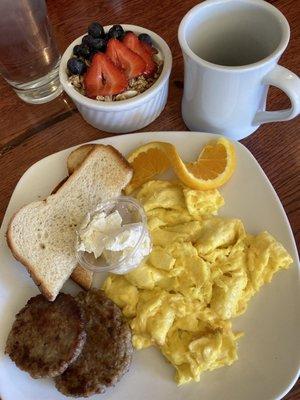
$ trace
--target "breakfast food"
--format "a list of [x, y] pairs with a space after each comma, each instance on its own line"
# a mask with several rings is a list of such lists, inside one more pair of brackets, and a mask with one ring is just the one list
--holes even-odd
[[34, 378], [55, 377], [55, 384], [59, 391], [66, 395], [75, 397], [82, 396], [86, 397], [96, 393], [103, 393], [107, 387], [114, 386], [128, 370], [131, 362], [133, 348], [131, 341], [131, 332], [127, 323], [123, 319], [121, 311], [101, 290], [92, 290], [88, 292], [81, 292], [74, 298], [68, 294], [60, 293], [54, 302], [50, 302], [42, 295], [31, 298], [26, 305], [18, 314], [7, 339], [6, 352], [19, 368], [26, 371]]
[[223, 137], [219, 139], [212, 141], [205, 146], [200, 153], [196, 161], [188, 163], [184, 163], [181, 159], [174, 145], [166, 142], [150, 142], [134, 150], [127, 158], [134, 171], [133, 177], [125, 191], [127, 195], [131, 193], [142, 184], [152, 179], [157, 175], [163, 173], [171, 167], [179, 179], [187, 186], [195, 189], [208, 190], [218, 188], [227, 182], [231, 177], [236, 167], [236, 158], [235, 149], [232, 143]]
[[[70, 276], [84, 287], [90, 288], [93, 275], [76, 264], [76, 258], [67, 258], [64, 251], [75, 252], [75, 236], [80, 233], [84, 250], [97, 255], [100, 249], [87, 239], [92, 236], [105, 241], [104, 251], [119, 252], [126, 241], [114, 231], [114, 236], [106, 227], [123, 228], [121, 218], [111, 207], [107, 216], [91, 212], [101, 200], [115, 198], [127, 184], [127, 192], [132, 193], [145, 210], [153, 247], [152, 251], [139, 267], [123, 275], [109, 275], [100, 291], [81, 292], [75, 299], [85, 319], [82, 335], [86, 337], [85, 343], [79, 339], [81, 347], [76, 347], [72, 341], [73, 326], [68, 315], [62, 320], [60, 307], [57, 313], [49, 312], [50, 324], [55, 330], [48, 335], [46, 322], [45, 329], [32, 334], [32, 323], [28, 329], [20, 329], [41, 305], [26, 307], [17, 316], [18, 322], [8, 338], [7, 352], [18, 365], [35, 377], [54, 376], [57, 389], [67, 396], [87, 396], [103, 392], [118, 381], [128, 369], [132, 355], [132, 344], [137, 350], [155, 345], [176, 369], [176, 380], [179, 385], [192, 381], [199, 381], [202, 372], [232, 364], [237, 358], [237, 341], [243, 334], [232, 330], [231, 320], [246, 311], [250, 298], [280, 270], [288, 268], [292, 260], [282, 245], [266, 231], [255, 235], [248, 234], [239, 219], [218, 217], [218, 211], [225, 201], [217, 189], [231, 177], [236, 165], [234, 145], [222, 138], [207, 144], [194, 163], [183, 163], [174, 146], [168, 143], [153, 142], [136, 149], [128, 158], [132, 168], [115, 149], [109, 146], [88, 144], [73, 151], [69, 156], [67, 165], [70, 176], [54, 194], [42, 202], [36, 202], [20, 210], [11, 222], [8, 233], [8, 241], [14, 253], [19, 249], [35, 249], [24, 253], [34, 267], [34, 273], [39, 273], [42, 290], [50, 300], [54, 300], [64, 281]], [[180, 181], [151, 180], [157, 174], [165, 171], [172, 166]], [[39, 355], [38, 363], [28, 356], [28, 347], [31, 343], [30, 338], [34, 341], [33, 353]], [[59, 328], [59, 343], [56, 348], [51, 338]], [[61, 293], [53, 303], [49, 303], [40, 295], [43, 304], [57, 305], [62, 297]], [[41, 321], [48, 320], [48, 312], [41, 311]], [[46, 216], [37, 212], [40, 207], [46, 210]], [[63, 278], [58, 271], [63, 260]], [[40, 345], [49, 338], [50, 347]], [[120, 30], [114, 30], [114, 35], [123, 37]], [[36, 232], [30, 236], [32, 227], [38, 228]], [[91, 32], [99, 30], [99, 26], [93, 26]], [[90, 214], [90, 218], [82, 222], [83, 217]], [[36, 251], [35, 244], [45, 251]], [[58, 227], [64, 232], [57, 236]], [[83, 222], [83, 232], [78, 231]], [[134, 178], [130, 183], [133, 168]], [[23, 261], [18, 252], [16, 257]], [[41, 362], [42, 371], [38, 371]]]
[[6, 345], [5, 351], [21, 370], [27, 371], [34, 378], [54, 377], [64, 372], [70, 364], [76, 360], [84, 345], [86, 338], [86, 333], [84, 327], [84, 320], [82, 310], [73, 297], [67, 294], [60, 293], [54, 302], [48, 302], [43, 295], [39, 295], [31, 298], [23, 309], [16, 315], [16, 319], [9, 334]]
[[77, 232], [76, 248], [80, 264], [97, 271], [106, 268], [115, 273], [124, 273], [139, 266], [140, 262], [151, 252], [151, 242], [148, 230], [145, 221], [144, 223], [145, 215], [139, 205], [131, 199], [121, 198], [103, 202], [97, 205], [95, 210], [91, 210], [85, 217]]
[[9, 225], [7, 235], [7, 242], [14, 256], [25, 265], [41, 292], [50, 300], [54, 300], [65, 282], [70, 276], [77, 264], [75, 249], [76, 228], [81, 222], [85, 214], [103, 200], [118, 196], [131, 179], [132, 175], [131, 167], [118, 151], [111, 146], [97, 145], [84, 160], [81, 165], [60, 188], [56, 193], [41, 201], [36, 201], [20, 209], [12, 219]]
[[82, 288], [86, 290], [88, 290], [92, 287], [93, 279], [94, 275], [93, 272], [88, 270], [84, 268], [79, 264], [77, 264], [70, 277], [72, 280]]
[[[67, 164], [68, 174], [70, 175], [81, 165], [83, 161], [88, 155], [97, 145], [95, 144], [86, 144], [78, 147], [70, 153], [67, 159]], [[91, 289], [93, 277], [93, 272], [84, 268], [78, 264], [71, 274], [71, 279], [83, 288], [83, 289], [87, 290]], [[66, 178], [57, 185], [51, 194], [53, 194], [60, 188], [67, 178]]]
[[[67, 159], [67, 167], [69, 176], [82, 164], [83, 160], [87, 157], [91, 150], [92, 150], [98, 145], [92, 144], [87, 144], [78, 147], [70, 153]], [[93, 274], [91, 271], [87, 270], [79, 265], [77, 265], [73, 271], [71, 275], [71, 279], [85, 290], [89, 290], [92, 286]], [[66, 177], [52, 190], [51, 194], [56, 193], [59, 188], [65, 183], [68, 178]]]
[[82, 44], [74, 46], [72, 57], [68, 60], [67, 67], [69, 75], [69, 80], [76, 90], [87, 97], [101, 101], [119, 101], [134, 97], [148, 89], [159, 77], [162, 67], [163, 62], [159, 54], [158, 50], [153, 47], [151, 38], [148, 34], [144, 33], [138, 36], [130, 31], [125, 32], [121, 25], [113, 25], [106, 34], [103, 27], [99, 23], [95, 22], [89, 26], [87, 35], [82, 38]]
[[76, 299], [85, 312], [86, 320], [87, 339], [81, 354], [73, 364], [61, 375], [55, 379], [56, 386], [59, 391], [68, 396], [78, 397], [83, 396], [87, 397], [96, 393], [103, 393], [107, 387], [113, 386], [127, 371], [131, 362], [133, 348], [131, 342], [131, 332], [127, 323], [123, 321], [122, 314], [119, 308], [110, 300], [106, 296], [102, 291], [93, 291], [79, 293]]
[[245, 312], [250, 298], [265, 284], [269, 282], [278, 270], [288, 268], [292, 261], [286, 250], [267, 232], [251, 235], [245, 232], [244, 224], [239, 219], [218, 217], [217, 212], [224, 203], [224, 199], [217, 189], [202, 191], [189, 188], [180, 183], [164, 181], [150, 181], [140, 186], [135, 195], [144, 207], [153, 243], [152, 253], [138, 268], [125, 275], [110, 275], [104, 283], [103, 288], [106, 294], [121, 308], [133, 331], [133, 346], [138, 349], [155, 345], [176, 369], [176, 381], [179, 385], [192, 381], [199, 381], [202, 372], [215, 369], [225, 365], [231, 365], [237, 358], [237, 341], [241, 334], [232, 331], [231, 319]]
[[78, 147], [70, 153], [67, 160], [67, 164], [68, 174], [70, 175], [79, 167], [90, 152], [90, 151], [94, 149], [96, 145], [94, 144], [87, 144]]

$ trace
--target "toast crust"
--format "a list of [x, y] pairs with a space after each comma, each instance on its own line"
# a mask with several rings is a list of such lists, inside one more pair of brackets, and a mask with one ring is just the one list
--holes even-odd
[[70, 153], [67, 159], [67, 164], [68, 174], [70, 175], [80, 166], [83, 161], [95, 147], [97, 145], [93, 144], [86, 144], [78, 147]]
[[80, 286], [85, 290], [90, 290], [92, 286], [93, 277], [94, 273], [91, 271], [89, 271], [84, 268], [80, 265], [78, 264], [73, 271], [70, 277], [74, 282]]
[[19, 211], [14, 214], [9, 224], [7, 231], [6, 238], [8, 246], [10, 249], [15, 259], [25, 266], [30, 276], [38, 287], [41, 293], [50, 301], [54, 301], [57, 295], [53, 295], [43, 283], [37, 276], [34, 270], [30, 264], [20, 255], [14, 247], [11, 236], [11, 225], [15, 216], [16, 216], [18, 212], [22, 210], [22, 209], [27, 206], [23, 206]]
[[61, 181], [57, 184], [50, 194], [52, 195], [56, 193], [61, 186], [68, 180], [69, 176], [66, 177]]

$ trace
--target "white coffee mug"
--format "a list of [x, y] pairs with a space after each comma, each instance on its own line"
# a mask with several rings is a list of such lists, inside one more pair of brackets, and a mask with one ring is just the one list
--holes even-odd
[[[178, 36], [184, 59], [184, 92], [182, 102], [182, 116], [189, 130], [219, 133], [238, 140], [252, 134], [262, 123], [278, 121], [285, 121], [296, 117], [300, 111], [300, 79], [292, 72], [277, 64], [280, 57], [288, 45], [290, 33], [289, 24], [281, 12], [273, 6], [262, 0], [207, 0], [191, 9], [184, 17], [179, 27]], [[267, 94], [269, 85], [276, 86], [285, 92], [291, 101], [291, 108], [279, 111], [265, 111]]]

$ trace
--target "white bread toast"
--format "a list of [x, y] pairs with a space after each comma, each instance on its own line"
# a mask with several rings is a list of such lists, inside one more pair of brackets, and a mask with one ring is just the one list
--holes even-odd
[[96, 145], [76, 170], [63, 185], [59, 188], [55, 194], [51, 195], [44, 200], [31, 203], [20, 209], [13, 217], [9, 225], [7, 233], [7, 242], [15, 258], [25, 266], [42, 293], [50, 300], [54, 300], [65, 282], [70, 276], [77, 264], [74, 245], [76, 234], [76, 226], [80, 224], [85, 214], [96, 206], [99, 201], [121, 195], [121, 190], [130, 182], [132, 175], [132, 169], [124, 157], [112, 146]]
[[96, 144], [86, 144], [78, 147], [70, 153], [67, 160], [67, 164], [68, 174], [70, 175], [81, 165], [83, 161], [91, 151], [95, 148]]
[[[83, 160], [87, 157], [91, 150], [93, 150], [96, 145], [94, 144], [86, 144], [78, 147], [69, 154], [67, 161], [67, 167], [69, 175], [70, 175], [82, 164]], [[88, 290], [91, 288], [93, 279], [93, 272], [89, 271], [82, 267], [78, 264], [73, 271], [71, 275], [71, 279], [76, 283], [82, 287], [83, 289]], [[65, 178], [62, 182], [59, 183], [52, 193], [56, 192], [59, 188], [64, 182], [64, 181], [69, 178]]]
[[90, 290], [91, 289], [93, 280], [94, 272], [88, 270], [84, 268], [79, 264], [77, 264], [70, 277], [73, 281], [84, 289], [86, 290]]
[[[78, 264], [73, 271], [70, 277], [73, 281], [82, 287], [83, 289], [88, 290], [91, 288], [93, 279], [93, 272], [86, 269], [82, 267]], [[66, 182], [69, 177], [66, 177], [55, 187], [51, 193], [51, 194], [55, 194], [62, 185]]]
[[[95, 148], [96, 144], [86, 144], [78, 147], [70, 153], [67, 160], [67, 164], [68, 174], [70, 175], [82, 164], [83, 160], [87, 157], [91, 150]], [[85, 290], [89, 290], [91, 288], [93, 279], [93, 272], [86, 269], [82, 267], [78, 264], [73, 271], [71, 275], [71, 279]], [[69, 177], [66, 177], [54, 188], [51, 194], [57, 193], [57, 191], [64, 183]]]

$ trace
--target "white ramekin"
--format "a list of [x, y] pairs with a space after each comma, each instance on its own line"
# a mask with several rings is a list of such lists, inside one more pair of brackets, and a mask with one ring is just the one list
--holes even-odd
[[[172, 57], [170, 49], [166, 42], [159, 36], [153, 32], [144, 28], [134, 25], [121, 24], [124, 30], [130, 30], [137, 34], [144, 33], [148, 33], [151, 37], [153, 41], [153, 45], [161, 52], [164, 62], [161, 74], [155, 83], [147, 90], [143, 93], [131, 99], [114, 102], [104, 102], [91, 99], [79, 93], [68, 80], [67, 71], [67, 61], [72, 55], [73, 47], [77, 44], [81, 43], [82, 36], [73, 41], [66, 50], [62, 57], [59, 72], [60, 81], [64, 89], [74, 102], [82, 116], [87, 122], [96, 128], [104, 131], [116, 133], [124, 133], [138, 130], [148, 125], [158, 117], [166, 105], [168, 93], [169, 80], [172, 64]], [[105, 26], [105, 32], [112, 26]]]

